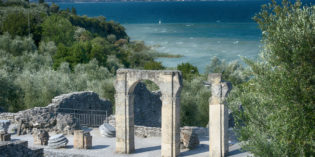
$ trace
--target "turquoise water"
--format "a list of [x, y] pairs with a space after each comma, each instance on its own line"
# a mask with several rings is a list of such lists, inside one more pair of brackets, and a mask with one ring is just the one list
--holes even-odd
[[103, 15], [109, 20], [113, 20], [119, 22], [125, 27], [128, 34], [132, 40], [143, 40], [147, 45], [151, 45], [157, 51], [173, 54], [179, 54], [185, 56], [180, 58], [158, 58], [157, 60], [162, 62], [164, 66], [173, 67], [184, 62], [188, 62], [198, 67], [199, 71], [203, 72], [205, 68], [209, 63], [212, 57], [215, 56], [228, 61], [240, 59], [240, 56], [254, 58], [258, 56], [261, 36], [261, 33], [257, 25], [251, 18], [260, 10], [260, 6], [267, 2], [263, 1], [252, 1], [251, 0], [238, 2], [231, 1], [227, 2], [168, 2], [151, 2], [103, 3], [60, 3], [61, 8], [67, 8], [75, 7], [79, 15], [96, 16]]

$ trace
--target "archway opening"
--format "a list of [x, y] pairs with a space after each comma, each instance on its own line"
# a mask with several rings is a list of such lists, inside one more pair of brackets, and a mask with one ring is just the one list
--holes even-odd
[[130, 94], [133, 95], [132, 100], [134, 108], [134, 123], [136, 126], [153, 127], [161, 127], [161, 114], [162, 102], [161, 98], [162, 94], [158, 85], [155, 83], [149, 80], [141, 80], [134, 85], [134, 88], [131, 88]]

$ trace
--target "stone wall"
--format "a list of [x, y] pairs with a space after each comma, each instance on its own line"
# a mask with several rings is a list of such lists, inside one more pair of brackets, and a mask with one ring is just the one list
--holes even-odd
[[[161, 135], [161, 127], [149, 127], [141, 125], [135, 125], [134, 130], [135, 135], [139, 137], [160, 137]], [[186, 130], [189, 131], [191, 130], [194, 134], [195, 133], [199, 136], [208, 136], [209, 132], [209, 129], [207, 128], [202, 127], [188, 126], [184, 126], [179, 129], [182, 131]], [[108, 118], [108, 123], [113, 126], [115, 127], [115, 115], [110, 115]]]
[[134, 114], [135, 118], [134, 119], [135, 125], [139, 125], [151, 127], [161, 127], [161, 112], [162, 102], [160, 98], [162, 94], [158, 91], [154, 92], [151, 92], [147, 89], [145, 84], [141, 82], [139, 82], [136, 86], [134, 90], [134, 96], [135, 94], [134, 101]]
[[44, 156], [44, 152], [42, 148], [28, 148], [28, 142], [26, 141], [14, 140], [16, 141], [10, 141], [0, 142], [0, 156], [3, 157], [42, 157]]
[[109, 116], [112, 112], [112, 105], [110, 101], [103, 99], [99, 98], [97, 94], [93, 92], [75, 92], [58, 96], [52, 99], [52, 103], [45, 107], [37, 107], [15, 113], [0, 113], [0, 119], [7, 119], [12, 121], [10, 122], [17, 125], [17, 130], [19, 134], [24, 134], [32, 132], [33, 128], [39, 129], [43, 129], [50, 132], [53, 131], [66, 134], [73, 133], [73, 130], [80, 127], [74, 116], [68, 113], [72, 113], [71, 109], [79, 109], [84, 111], [97, 110], [107, 111]]

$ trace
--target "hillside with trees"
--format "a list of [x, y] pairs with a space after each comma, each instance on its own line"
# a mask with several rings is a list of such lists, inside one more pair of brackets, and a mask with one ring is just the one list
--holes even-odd
[[37, 106], [45, 106], [50, 102], [51, 98], [57, 95], [73, 91], [91, 90], [96, 92], [102, 96], [114, 101], [114, 91], [113, 82], [116, 70], [122, 67], [128, 68], [149, 69], [159, 69], [164, 68], [159, 62], [155, 62], [153, 57], [158, 55], [152, 52], [149, 47], [145, 46], [143, 42], [130, 42], [123, 26], [118, 23], [111, 21], [106, 21], [106, 17], [98, 17], [92, 18], [84, 16], [77, 16], [74, 8], [63, 10], [59, 10], [59, 6], [55, 4], [49, 5], [45, 3], [31, 3], [21, 0], [9, 0], [0, 2], [0, 52], [1, 56], [0, 63], [0, 80], [1, 89], [0, 106], [7, 111], [17, 111]]

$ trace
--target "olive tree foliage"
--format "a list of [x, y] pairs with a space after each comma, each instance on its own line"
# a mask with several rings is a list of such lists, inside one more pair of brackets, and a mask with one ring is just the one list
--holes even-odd
[[1, 35], [0, 38], [0, 49], [4, 50], [9, 53], [15, 56], [21, 55], [26, 52], [34, 52], [37, 48], [32, 39], [27, 37], [21, 37], [19, 36], [13, 37], [8, 33], [4, 33], [4, 35]]
[[249, 75], [246, 68], [238, 61], [227, 62], [216, 57], [213, 57], [211, 60], [209, 65], [207, 65], [205, 73], [207, 75], [211, 73], [222, 73], [222, 77], [224, 81], [226, 81], [231, 82], [233, 86], [236, 86], [240, 84], [241, 83], [245, 82], [249, 79]]
[[243, 149], [251, 152], [256, 156], [312, 156], [315, 152], [315, 118], [314, 113], [315, 109], [314, 100], [315, 86], [314, 88], [315, 78], [315, 51], [314, 47], [315, 43], [315, 7], [302, 5], [299, 1], [293, 4], [283, 0], [282, 4], [273, 3], [263, 7], [261, 11], [254, 19], [258, 22], [263, 34], [263, 47], [260, 58], [257, 62], [245, 59], [246, 63], [250, 66], [252, 76], [251, 80], [239, 86], [236, 90], [232, 90], [229, 99], [230, 108], [234, 111], [234, 117], [236, 121], [236, 131], [239, 136], [239, 140], [243, 141]]
[[185, 80], [183, 82], [183, 88], [181, 92], [181, 114], [180, 112], [181, 118], [181, 125], [184, 126], [203, 126], [205, 127], [208, 123], [209, 117], [209, 113], [208, 100], [211, 96], [211, 92], [209, 88], [205, 86], [204, 87], [204, 83], [205, 77], [199, 76], [196, 75], [191, 81]]
[[0, 104], [1, 107], [8, 111], [17, 111], [28, 108], [48, 105], [53, 97], [62, 94], [77, 91], [93, 91], [97, 93], [102, 97], [108, 98], [113, 101], [114, 99], [114, 94], [115, 90], [113, 85], [114, 77], [105, 67], [100, 66], [95, 58], [86, 64], [77, 64], [72, 71], [67, 63], [62, 63], [60, 67], [56, 70], [52, 69], [53, 61], [49, 51], [47, 52], [43, 50], [50, 50], [55, 48], [53, 43], [41, 44], [40, 53], [38, 53], [37, 50], [32, 52], [24, 51], [23, 55], [16, 56], [6, 52], [7, 49], [0, 48], [0, 85], [1, 89]]

